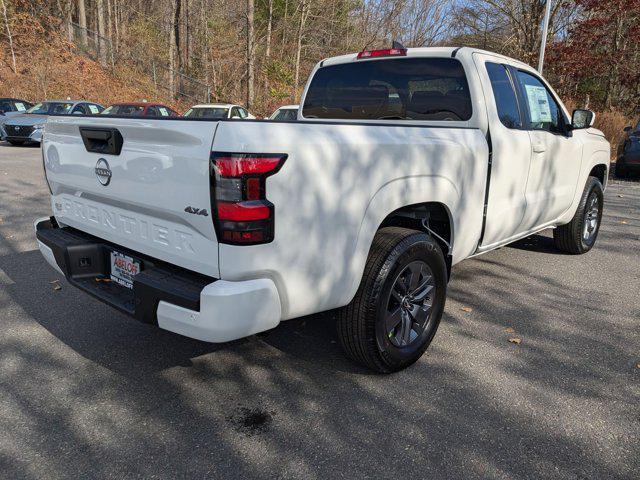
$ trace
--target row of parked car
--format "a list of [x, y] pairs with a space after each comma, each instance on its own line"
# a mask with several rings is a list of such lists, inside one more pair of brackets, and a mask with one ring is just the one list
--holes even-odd
[[[40, 143], [42, 136], [42, 129], [49, 115], [102, 115], [144, 117], [183, 117], [214, 120], [229, 119], [254, 119], [257, 118], [240, 105], [224, 103], [194, 105], [182, 115], [166, 105], [150, 102], [116, 103], [106, 108], [99, 104], [90, 101], [58, 100], [49, 100], [34, 104], [25, 100], [13, 98], [0, 98], [0, 140], [5, 140], [14, 145], [22, 145], [28, 143]], [[298, 105], [288, 105], [279, 108], [268, 118], [272, 120], [288, 121], [297, 119]]]

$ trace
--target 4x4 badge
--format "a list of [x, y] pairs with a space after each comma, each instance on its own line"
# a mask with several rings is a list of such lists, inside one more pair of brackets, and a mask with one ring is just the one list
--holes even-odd
[[183, 210], [187, 213], [203, 216], [207, 216], [209, 215], [207, 210], [205, 209], [201, 209], [189, 206], [188, 206]]

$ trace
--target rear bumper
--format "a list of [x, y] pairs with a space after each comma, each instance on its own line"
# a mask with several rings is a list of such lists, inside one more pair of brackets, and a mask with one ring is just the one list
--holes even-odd
[[[269, 279], [260, 279], [237, 282], [219, 280], [170, 265], [110, 243], [69, 227], [60, 228], [53, 217], [40, 219], [35, 222], [36, 237], [41, 252], [49, 264], [65, 277], [69, 283], [102, 301], [142, 321], [157, 324], [160, 328], [199, 340], [217, 343], [238, 339], [273, 328], [280, 322], [281, 312], [279, 296], [274, 283]], [[133, 288], [129, 289], [109, 280], [110, 274], [110, 253], [113, 249], [131, 256], [142, 262], [142, 271], [133, 278]]]

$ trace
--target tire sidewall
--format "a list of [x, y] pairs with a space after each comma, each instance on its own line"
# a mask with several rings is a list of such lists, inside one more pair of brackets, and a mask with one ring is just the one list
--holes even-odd
[[[446, 267], [441, 249], [427, 234], [417, 233], [400, 242], [391, 252], [385, 262], [385, 266], [381, 269], [378, 280], [382, 286], [378, 295], [375, 316], [375, 339], [377, 348], [385, 363], [392, 369], [401, 369], [414, 362], [424, 353], [435, 335], [444, 309], [446, 297]], [[435, 281], [435, 293], [432, 306], [429, 328], [425, 329], [420, 338], [405, 347], [397, 347], [391, 344], [384, 334], [384, 324], [387, 311], [387, 303], [391, 289], [397, 277], [407, 265], [416, 260], [424, 261], [432, 271]]]
[[[578, 223], [579, 227], [578, 232], [580, 240], [581, 250], [585, 252], [589, 251], [596, 243], [601, 224], [604, 202], [604, 193], [601, 182], [597, 178], [592, 178], [587, 189], [586, 189], [581, 203], [582, 207], [580, 213], [581, 217]], [[598, 213], [596, 230], [590, 242], [586, 242], [583, 237], [586, 210], [588, 206], [592, 193], [595, 193], [598, 199]]]

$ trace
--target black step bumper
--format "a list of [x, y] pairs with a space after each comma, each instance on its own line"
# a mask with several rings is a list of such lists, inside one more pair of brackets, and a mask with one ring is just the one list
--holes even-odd
[[[153, 258], [111, 243], [69, 227], [60, 228], [52, 216], [48, 221], [41, 221], [36, 226], [36, 236], [39, 241], [51, 249], [57, 264], [69, 283], [125, 313], [147, 323], [157, 323], [156, 314], [159, 301], [163, 301], [195, 311], [200, 311], [200, 293], [206, 285], [213, 283], [216, 279], [170, 265]], [[133, 288], [129, 289], [110, 280], [110, 251], [121, 252], [139, 261], [142, 267], [141, 272], [133, 277]]]

